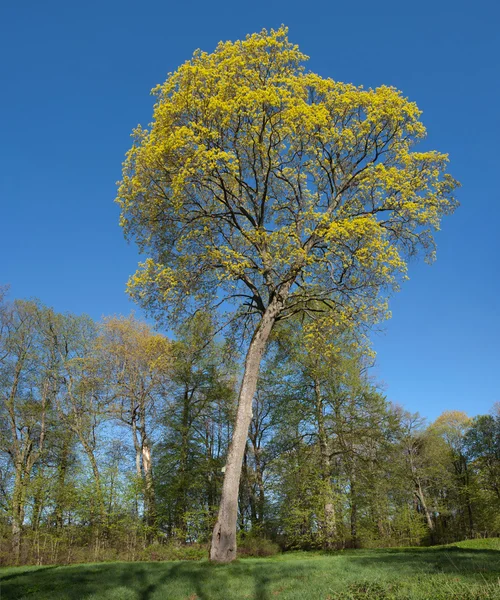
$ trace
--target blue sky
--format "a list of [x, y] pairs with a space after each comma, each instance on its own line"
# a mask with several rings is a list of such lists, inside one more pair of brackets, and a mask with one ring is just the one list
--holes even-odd
[[498, 141], [500, 137], [499, 8], [496, 2], [427, 1], [413, 2], [327, 1], [305, 2], [191, 2], [183, 4], [147, 0], [136, 2], [108, 0], [27, 2], [3, 2], [0, 11], [0, 104], [2, 124], [0, 155], [0, 283], [11, 284], [11, 297], [37, 297], [59, 311], [85, 312], [96, 318], [106, 314], [128, 313], [135, 307], [124, 294], [125, 282], [138, 263], [135, 248], [126, 244], [118, 224], [118, 208], [114, 205], [115, 185], [133, 126], [150, 121], [153, 101], [148, 91], [200, 47], [211, 52], [220, 39], [238, 39], [248, 33], [285, 24], [290, 27], [290, 37], [311, 59], [308, 67], [324, 76], [369, 87], [384, 84], [396, 86], [420, 106], [429, 134], [425, 146], [450, 153], [452, 174], [462, 182], [459, 211], [445, 221], [438, 237], [438, 261], [431, 267], [419, 262], [410, 265], [410, 280], [391, 301], [393, 318], [373, 340], [379, 358], [374, 374], [383, 384], [388, 398], [433, 419], [445, 410], [463, 410], [471, 415], [487, 412], [500, 397], [499, 373], [499, 229]]

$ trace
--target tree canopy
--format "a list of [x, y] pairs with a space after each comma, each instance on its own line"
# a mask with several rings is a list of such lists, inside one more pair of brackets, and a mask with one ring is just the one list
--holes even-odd
[[150, 128], [138, 127], [126, 159], [117, 199], [122, 209], [121, 222], [127, 236], [135, 240], [148, 257], [128, 283], [130, 292], [141, 305], [155, 313], [177, 315], [199, 305], [220, 303], [222, 296], [246, 313], [263, 313], [279, 293], [287, 297], [278, 320], [311, 307], [337, 313], [372, 317], [380, 292], [392, 288], [406, 271], [405, 258], [423, 249], [430, 260], [433, 256], [432, 231], [439, 228], [440, 218], [454, 210], [456, 181], [446, 173], [447, 155], [436, 151], [413, 151], [414, 144], [426, 136], [417, 106], [391, 86], [368, 90], [319, 76], [304, 69], [307, 57], [288, 40], [286, 27], [247, 36], [243, 41], [220, 43], [213, 53], [198, 51], [153, 91], [157, 98]]

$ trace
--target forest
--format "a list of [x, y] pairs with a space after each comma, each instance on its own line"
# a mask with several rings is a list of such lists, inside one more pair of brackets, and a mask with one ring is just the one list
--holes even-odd
[[[201, 312], [167, 336], [135, 317], [112, 316], [95, 323], [89, 316], [58, 313], [36, 300], [10, 299], [3, 293], [0, 311], [0, 516], [2, 564], [58, 564], [108, 560], [153, 560], [206, 557], [220, 497], [228, 445], [232, 434], [242, 373], [241, 350], [237, 335], [218, 336], [215, 315]], [[304, 320], [291, 318], [275, 328], [263, 358], [244, 455], [238, 502], [238, 552], [243, 556], [268, 556], [283, 550], [370, 548], [443, 544], [465, 539], [500, 535], [500, 412], [498, 404], [489, 413], [471, 418], [459, 411], [446, 411], [432, 423], [388, 401], [370, 373], [375, 358], [365, 335], [341, 325], [324, 335], [311, 335]]]

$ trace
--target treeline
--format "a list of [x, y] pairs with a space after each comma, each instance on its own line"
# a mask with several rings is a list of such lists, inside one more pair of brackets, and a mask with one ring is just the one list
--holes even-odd
[[[236, 344], [230, 340], [219, 341], [211, 315], [200, 313], [169, 339], [132, 317], [109, 317], [96, 324], [90, 317], [58, 313], [34, 300], [2, 300], [0, 307], [0, 516], [2, 563], [55, 563], [113, 559], [131, 560], [204, 556], [216, 517], [228, 443], [231, 438], [241, 367]], [[240, 553], [270, 553], [277, 548], [326, 549], [442, 543], [470, 537], [500, 535], [500, 410], [470, 419], [462, 412], [446, 412], [431, 424], [388, 403], [369, 377], [372, 354], [360, 335], [345, 328], [325, 333], [291, 320], [277, 328], [265, 358], [254, 403], [253, 415], [245, 452], [239, 498]]]

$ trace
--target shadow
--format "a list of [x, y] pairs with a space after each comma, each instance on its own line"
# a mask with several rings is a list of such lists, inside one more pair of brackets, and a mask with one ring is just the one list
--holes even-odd
[[150, 582], [146, 567], [140, 563], [138, 564], [134, 564], [134, 569], [129, 568], [128, 565], [123, 565], [123, 569], [120, 575], [120, 581], [122, 586], [131, 589], [137, 590], [139, 600], [149, 600], [157, 587], [157, 582]]
[[450, 547], [437, 549], [364, 550], [294, 557], [285, 555], [269, 559], [242, 559], [227, 565], [217, 565], [204, 561], [195, 562], [113, 563], [89, 564], [60, 567], [55, 566], [15, 570], [0, 580], [0, 600], [15, 600], [26, 597], [35, 600], [122, 600], [154, 600], [158, 598], [174, 600], [273, 600], [291, 594], [309, 593], [310, 586], [318, 587], [319, 598], [330, 594], [330, 587], [355, 586], [374, 577], [382, 584], [396, 585], [400, 578], [414, 581], [441, 573], [459, 575], [461, 580], [496, 581], [500, 572], [500, 551]]
[[71, 598], [79, 599], [108, 590], [120, 584], [116, 574], [116, 565], [103, 565], [96, 565], [54, 566], [32, 570], [27, 570], [10, 574], [0, 580], [0, 600], [14, 600], [25, 596], [33, 599], [68, 598], [70, 593]]
[[375, 553], [371, 554], [362, 552], [358, 555], [349, 555], [357, 565], [362, 565], [368, 569], [374, 568], [387, 571], [388, 575], [396, 569], [399, 574], [407, 572], [409, 576], [416, 573], [433, 575], [437, 573], [456, 575], [466, 579], [478, 579], [478, 575], [483, 580], [490, 579], [495, 582], [500, 571], [500, 551], [488, 549], [468, 549], [453, 546], [446, 548], [409, 549]]
[[217, 565], [209, 563], [200, 563], [195, 567], [187, 563], [181, 563], [173, 567], [170, 575], [177, 581], [183, 581], [194, 588], [195, 600], [224, 600], [228, 598], [239, 598], [251, 600], [270, 600], [281, 593], [285, 589], [285, 585], [293, 586], [293, 582], [306, 577], [307, 567], [301, 564], [292, 566], [284, 562], [273, 562], [260, 559], [248, 559], [241, 561], [236, 561], [228, 565]]
[[32, 575], [36, 573], [41, 571], [45, 571], [57, 568], [57, 565], [51, 565], [49, 566], [42, 566], [36, 569], [30, 568], [25, 568], [25, 570], [21, 567], [18, 569], [20, 570], [10, 574], [3, 577], [0, 576], [0, 587], [3, 582], [9, 580], [25, 575]]

